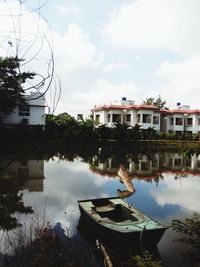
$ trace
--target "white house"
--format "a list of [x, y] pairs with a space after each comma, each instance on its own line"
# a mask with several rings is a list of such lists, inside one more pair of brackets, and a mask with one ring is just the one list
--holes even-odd
[[182, 132], [195, 133], [199, 133], [200, 131], [200, 110], [198, 109], [192, 110], [191, 111], [189, 106], [181, 106], [181, 107], [171, 110], [160, 110], [160, 111], [162, 115], [162, 125], [161, 130], [165, 131], [166, 132], [178, 132], [176, 133]]
[[174, 132], [178, 133], [182, 132], [195, 133], [200, 133], [200, 110], [190, 110], [190, 106], [179, 106], [175, 109], [171, 110], [164, 110], [152, 105], [140, 104], [142, 105], [135, 105], [134, 101], [130, 100], [127, 100], [123, 98], [120, 105], [115, 105], [111, 104], [109, 105], [95, 106], [92, 110], [94, 115], [95, 125], [99, 126], [104, 124], [109, 127], [113, 127], [115, 123], [119, 122], [122, 123], [126, 123], [129, 125], [134, 127], [138, 123], [142, 129], [146, 129], [152, 127], [158, 132]]
[[37, 125], [44, 126], [45, 124], [45, 101], [44, 96], [43, 96], [39, 93], [31, 92], [30, 95], [25, 95], [26, 104], [17, 104], [14, 110], [9, 114], [7, 114], [1, 118], [2, 120], [2, 124], [10, 126], [12, 125], [16, 125], [20, 124], [34, 126], [32, 125]]

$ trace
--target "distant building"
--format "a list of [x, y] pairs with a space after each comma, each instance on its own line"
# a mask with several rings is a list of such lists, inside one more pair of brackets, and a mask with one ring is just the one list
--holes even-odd
[[45, 124], [45, 101], [44, 96], [43, 96], [39, 93], [31, 92], [30, 95], [25, 95], [25, 104], [17, 104], [15, 108], [12, 112], [1, 117], [1, 124], [8, 126], [19, 125], [19, 124], [32, 126], [37, 125], [44, 126]]
[[176, 109], [170, 110], [159, 109], [158, 107], [151, 105], [142, 104], [137, 106], [134, 101], [122, 98], [121, 105], [112, 104], [108, 105], [96, 106], [92, 109], [94, 116], [95, 124], [98, 128], [99, 125], [106, 125], [109, 127], [113, 127], [115, 123], [126, 123], [129, 125], [134, 127], [138, 123], [142, 129], [146, 129], [152, 127], [158, 132], [173, 132], [180, 133], [184, 132], [193, 133], [200, 133], [200, 109], [190, 110], [190, 106], [185, 106], [177, 105]]

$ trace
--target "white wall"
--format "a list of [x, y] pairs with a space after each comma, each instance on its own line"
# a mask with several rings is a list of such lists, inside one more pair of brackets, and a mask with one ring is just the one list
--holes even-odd
[[200, 125], [198, 125], [198, 118], [200, 118], [200, 114], [194, 114], [193, 117], [194, 118], [193, 121], [194, 125], [193, 126], [193, 133], [197, 133], [200, 132]]
[[[141, 128], [146, 129], [150, 128], [148, 127], [153, 127], [156, 131], [160, 131], [160, 113], [152, 111], [153, 110], [140, 110], [139, 109], [138, 114], [140, 114], [140, 122]], [[143, 120], [143, 114], [147, 114], [151, 116], [151, 121], [148, 123], [144, 123]], [[158, 116], [159, 118], [159, 124], [153, 124], [153, 116]]]
[[[130, 114], [131, 116], [131, 120], [130, 125], [134, 127], [138, 122], [137, 121], [137, 115], [140, 114], [141, 118], [140, 124], [143, 129], [148, 129], [146, 128], [152, 127], [157, 131], [161, 130], [160, 129], [160, 113], [152, 111], [153, 110], [138, 110], [140, 111], [134, 110], [127, 110], [127, 111], [120, 109], [112, 109], [108, 110], [104, 110], [96, 111], [94, 112], [94, 116], [98, 115], [100, 116], [99, 125], [103, 124], [107, 124], [109, 128], [110, 127], [114, 127], [113, 126], [115, 122], [113, 122], [113, 114], [117, 114], [121, 116], [121, 122], [123, 122], [123, 115], [127, 115]], [[142, 118], [143, 114], [147, 114], [151, 115], [151, 122], [149, 123], [144, 123], [142, 122]], [[158, 116], [159, 118], [159, 124], [153, 124], [153, 116]], [[108, 122], [108, 114], [110, 114], [110, 122]]]
[[45, 109], [44, 107], [32, 106], [30, 107], [30, 111], [29, 124], [32, 125], [45, 125]]
[[[137, 115], [140, 114], [140, 124], [142, 129], [148, 129], [149, 127], [153, 127], [156, 131], [160, 131], [161, 124], [165, 125], [165, 123], [167, 127], [163, 126], [163, 130], [167, 132], [172, 131], [174, 132], [179, 131], [181, 132], [186, 131], [191, 131], [192, 133], [196, 133], [200, 132], [200, 125], [198, 125], [198, 119], [200, 116], [200, 114], [189, 114], [186, 116], [182, 113], [165, 114], [162, 118], [162, 123], [161, 120], [161, 116], [160, 112], [156, 112], [152, 110], [143, 110], [145, 109], [135, 110], [112, 109], [108, 110], [104, 110], [94, 111], [94, 115], [100, 115], [100, 125], [103, 124], [107, 124], [108, 127], [113, 127], [114, 123], [113, 121], [112, 123], [112, 116], [113, 114], [117, 114], [121, 115], [121, 123], [122, 121], [123, 114], [131, 114], [131, 120], [130, 125], [134, 127], [138, 122], [137, 121]], [[151, 116], [151, 120], [149, 123], [145, 123], [142, 121], [143, 115], [144, 114], [148, 114]], [[184, 123], [186, 122], [187, 118], [193, 118], [193, 122], [192, 126], [188, 126], [188, 125]], [[181, 125], [175, 125], [176, 122], [176, 118], [182, 118], [183, 120], [183, 124]], [[159, 118], [159, 123], [157, 124], [153, 124], [153, 116], [158, 116]], [[170, 118], [174, 118], [174, 125], [170, 125]], [[108, 122], [108, 114], [110, 114], [110, 122]]]
[[20, 116], [19, 113], [19, 108], [17, 105], [16, 107], [13, 111], [13, 112], [4, 116], [3, 121], [4, 124], [14, 124], [14, 125], [22, 123], [23, 119], [27, 119], [27, 125], [40, 125], [44, 126], [45, 124], [45, 102], [43, 97], [36, 98], [40, 95], [34, 93], [30, 93], [32, 94], [25, 96], [27, 103], [30, 107], [30, 115], [28, 116]]
[[[179, 131], [191, 131], [193, 133], [198, 133], [200, 130], [200, 125], [198, 125], [198, 119], [200, 116], [199, 114], [188, 114], [186, 117], [184, 114], [180, 114], [176, 113], [178, 114], [172, 114], [167, 116], [167, 132], [170, 131], [174, 131], [172, 132]], [[183, 124], [181, 125], [175, 125], [176, 121], [176, 118], [182, 118], [183, 120]], [[191, 126], [187, 126], [186, 121], [189, 118], [193, 118], [193, 124]], [[174, 125], [170, 125], [170, 118], [174, 118]], [[185, 123], [184, 121], [185, 119]]]

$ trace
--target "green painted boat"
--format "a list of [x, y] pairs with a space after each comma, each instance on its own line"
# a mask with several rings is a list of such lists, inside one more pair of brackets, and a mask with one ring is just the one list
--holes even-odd
[[107, 236], [111, 234], [112, 236], [117, 235], [123, 237], [135, 237], [142, 238], [147, 240], [151, 239], [157, 242], [159, 241], [167, 227], [154, 220], [126, 202], [117, 196], [112, 198], [102, 198], [98, 199], [82, 200], [78, 201], [80, 211], [82, 216], [84, 216], [91, 224], [95, 225], [96, 229]]

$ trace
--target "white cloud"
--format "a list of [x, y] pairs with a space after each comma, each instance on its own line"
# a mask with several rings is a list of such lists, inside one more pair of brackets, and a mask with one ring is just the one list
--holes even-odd
[[[60, 160], [59, 165], [57, 161], [52, 160], [44, 165], [44, 173], [45, 177], [48, 177], [48, 182], [44, 180], [44, 190], [42, 194], [24, 194], [23, 198], [25, 205], [33, 206], [36, 211], [46, 212], [45, 214], [47, 219], [49, 220], [53, 226], [57, 222], [61, 222], [63, 227], [68, 227], [71, 232], [76, 233], [76, 223], [79, 219], [80, 213], [77, 203], [77, 199], [82, 199], [100, 197], [106, 197], [104, 187], [105, 182], [102, 178], [95, 175], [91, 175], [89, 168], [86, 164], [81, 164], [77, 159], [73, 162], [68, 162]], [[59, 179], [55, 179], [56, 176]]]
[[60, 5], [56, 4], [55, 7], [56, 10], [62, 15], [67, 15], [74, 14], [76, 15], [80, 13], [80, 9], [76, 6], [70, 5]]
[[126, 70], [128, 66], [128, 64], [126, 63], [116, 63], [114, 64], [107, 64], [103, 66], [103, 71], [107, 72], [111, 72], [115, 70]]
[[100, 79], [95, 82], [92, 87], [86, 88], [84, 90], [80, 90], [76, 92], [72, 92], [68, 94], [64, 94], [62, 98], [62, 104], [61, 102], [57, 111], [58, 113], [62, 110], [70, 110], [72, 115], [76, 115], [78, 113], [83, 113], [86, 115], [90, 115], [90, 110], [96, 105], [111, 104], [119, 104], [121, 97], [125, 96], [129, 99], [133, 99], [139, 101], [137, 97], [139, 94], [141, 98], [142, 88], [131, 82], [129, 83], [125, 83], [115, 84], [104, 79]]
[[62, 35], [55, 34], [55, 59], [57, 63], [57, 68], [63, 73], [74, 70], [80, 68], [92, 66], [93, 67], [97, 66], [99, 63], [96, 57], [96, 48], [90, 40], [88, 35], [83, 32], [81, 28], [76, 24], [74, 23], [69, 25], [66, 34]]
[[61, 77], [62, 87], [62, 95], [56, 114], [65, 111], [73, 115], [80, 113], [87, 115], [90, 113], [90, 110], [96, 103], [97, 105], [118, 100], [125, 95], [135, 95], [134, 88], [136, 89], [135, 83], [127, 83], [125, 82], [118, 85], [107, 81], [106, 78], [102, 78], [105, 74], [116, 71], [125, 71], [129, 65], [124, 62], [120, 63], [116, 62], [109, 64], [105, 64], [105, 53], [98, 52], [97, 48], [91, 41], [89, 37], [81, 28], [78, 24], [73, 23], [69, 25], [67, 31], [62, 35], [55, 34], [55, 48], [54, 52], [56, 65], [56, 70]]
[[[62, 33], [65, 26], [65, 32], [61, 34], [54, 32], [54, 48], [55, 70], [60, 78], [62, 86], [62, 95], [56, 113], [67, 112], [73, 115], [79, 113], [89, 114], [91, 108], [95, 105], [114, 103], [123, 96], [134, 100], [138, 103], [150, 96], [156, 97], [160, 94], [170, 107], [174, 107], [175, 103], [189, 104], [193, 108], [199, 108], [200, 60], [199, 52], [200, 46], [200, 37], [197, 33], [200, 22], [199, 12], [200, 2], [196, 0], [187, 1], [183, 0], [130, 0], [120, 2], [124, 3], [115, 10], [108, 24], [104, 26], [104, 36], [117, 46], [113, 49], [110, 45], [103, 43], [96, 29], [92, 28], [94, 17], [86, 18], [84, 29], [91, 25], [87, 32], [83, 30], [81, 24], [74, 23], [69, 17], [80, 12], [84, 12], [80, 5], [66, 5], [64, 1], [62, 5], [55, 4], [62, 14], [69, 14], [66, 24], [62, 24]], [[8, 37], [16, 38], [13, 34], [9, 35], [9, 29], [13, 28], [12, 20], [8, 23], [4, 16], [0, 16], [0, 27], [1, 34], [6, 31], [6, 36], [1, 36], [0, 48], [1, 54], [6, 51], [7, 55], [16, 48], [8, 44]], [[38, 28], [43, 38], [42, 31], [46, 31], [44, 23], [33, 25], [28, 14], [21, 19], [22, 31], [26, 33], [26, 38], [35, 38]], [[160, 49], [174, 51], [180, 54], [186, 53], [187, 57], [180, 62], [165, 60], [157, 70], [153, 69], [156, 62], [160, 62]], [[151, 62], [152, 55], [139, 53], [139, 59], [136, 59], [131, 50], [127, 49], [119, 52], [118, 46], [131, 48], [158, 49], [155, 58], [149, 73], [149, 64], [146, 68], [146, 55]], [[43, 58], [48, 58], [47, 49], [43, 48], [36, 61], [31, 61], [29, 69], [41, 73], [45, 70]], [[42, 43], [36, 38], [34, 44], [27, 55], [32, 55]], [[4, 14], [7, 3], [19, 3], [18, 1], [1, 3], [0, 15]], [[27, 49], [27, 45], [21, 45], [20, 53]], [[133, 82], [137, 74], [137, 85]], [[15, 6], [12, 11], [18, 12]], [[34, 20], [37, 21], [36, 17], [34, 13]], [[49, 21], [51, 25], [55, 21]], [[169, 55], [165, 52], [165, 58]], [[136, 64], [139, 64], [136, 72]], [[40, 29], [36, 26], [41, 24]], [[145, 63], [142, 68], [143, 59]], [[47, 38], [50, 35], [45, 33]], [[153, 77], [152, 73], [157, 73]], [[142, 86], [138, 86], [141, 82]]]
[[171, 62], [167, 61], [162, 63], [156, 73], [157, 77], [162, 79], [166, 81], [166, 85], [161, 88], [162, 92], [161, 94], [167, 101], [167, 102], [174, 106], [175, 101], [180, 102], [183, 104], [187, 104], [191, 105], [191, 108], [199, 108], [199, 100], [200, 76], [200, 57], [190, 57], [183, 61], [177, 62]]
[[116, 8], [112, 15], [110, 20], [104, 25], [103, 34], [107, 39], [115, 45], [132, 48], [137, 47], [147, 49], [162, 49], [184, 54], [192, 54], [200, 52], [200, 38], [199, 31], [200, 19], [199, 15], [200, 3], [198, 0], [150, 0], [136, 0], [131, 3], [122, 5], [118, 8]]
[[192, 177], [191, 179], [187, 179], [187, 178], [180, 180], [182, 181], [171, 179], [165, 179], [165, 186], [159, 191], [152, 191], [151, 194], [156, 200], [158, 204], [162, 206], [167, 205], [177, 205], [183, 208], [192, 210], [198, 212], [200, 212], [199, 198], [200, 191], [199, 184], [199, 177]]

